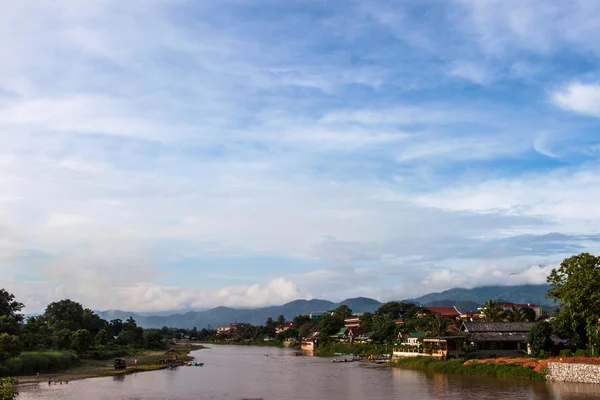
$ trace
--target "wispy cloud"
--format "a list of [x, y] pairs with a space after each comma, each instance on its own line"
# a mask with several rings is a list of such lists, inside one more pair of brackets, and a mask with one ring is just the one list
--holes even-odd
[[[156, 0], [141, 2], [22, 1], [6, 3], [0, 16], [0, 184], [0, 270], [7, 286], [34, 311], [66, 295], [95, 308], [159, 309], [218, 305], [259, 306], [304, 297], [343, 298], [360, 294], [388, 299], [463, 284], [537, 282], [542, 273], [531, 265], [555, 263], [567, 253], [597, 248], [597, 227], [598, 130], [598, 90], [594, 76], [600, 53], [593, 35], [600, 13], [595, 2], [579, 1], [569, 6], [542, 2], [382, 2], [195, 2]], [[477, 276], [467, 283], [459, 276]], [[238, 277], [232, 286], [226, 275]]]

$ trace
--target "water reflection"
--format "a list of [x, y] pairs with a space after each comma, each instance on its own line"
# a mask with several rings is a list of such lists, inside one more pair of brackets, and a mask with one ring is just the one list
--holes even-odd
[[[196, 353], [198, 360], [205, 363], [204, 367], [180, 367], [171, 371], [166, 370], [72, 382], [68, 385], [59, 386], [38, 384], [21, 388], [20, 400], [35, 399], [50, 399], [73, 400], [87, 399], [136, 400], [228, 399], [349, 400], [371, 400], [399, 398], [421, 400], [471, 399], [484, 400], [579, 400], [600, 398], [600, 385], [592, 385], [536, 382], [438, 374], [430, 374], [359, 363], [345, 363], [333, 364], [327, 359], [315, 357], [294, 357], [291, 351], [284, 349], [226, 346], [217, 346], [209, 350], [202, 350]], [[270, 357], [262, 356], [267, 351]]]

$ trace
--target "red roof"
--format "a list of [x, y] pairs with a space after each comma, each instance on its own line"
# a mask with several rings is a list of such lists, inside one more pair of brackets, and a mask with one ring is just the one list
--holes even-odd
[[477, 313], [479, 312], [468, 311], [466, 312], [465, 312], [461, 315], [465, 315], [471, 317], [472, 317], [479, 314]]
[[455, 317], [461, 315], [460, 311], [457, 310], [455, 306], [426, 306], [425, 308], [431, 312], [431, 313], [439, 315], [445, 317]]
[[364, 331], [362, 329], [358, 328], [350, 328], [348, 334], [349, 337], [351, 333], [352, 336], [358, 336], [364, 333]]

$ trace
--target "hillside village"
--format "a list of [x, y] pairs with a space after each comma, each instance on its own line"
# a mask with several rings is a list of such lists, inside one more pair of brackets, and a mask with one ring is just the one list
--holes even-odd
[[[429, 355], [437, 357], [464, 356], [465, 352], [477, 353], [482, 356], [504, 356], [530, 354], [532, 349], [528, 344], [528, 338], [537, 321], [545, 321], [548, 317], [540, 306], [533, 304], [516, 304], [508, 302], [496, 302], [489, 300], [476, 312], [462, 312], [454, 306], [418, 306], [409, 303], [391, 302], [384, 304], [374, 313], [353, 313], [349, 307], [342, 306], [327, 312], [319, 312], [298, 316], [292, 321], [286, 321], [281, 315], [276, 322], [270, 318], [263, 327], [254, 327], [248, 324], [238, 323], [217, 327], [215, 341], [248, 342], [258, 340], [283, 343], [287, 346], [299, 346], [303, 350], [312, 351], [332, 343], [357, 344], [370, 344], [377, 343], [394, 345], [394, 355], [398, 357], [413, 357], [419, 355]], [[554, 344], [563, 345], [564, 341], [553, 335]], [[252, 332], [265, 332], [262, 338], [252, 336]]]

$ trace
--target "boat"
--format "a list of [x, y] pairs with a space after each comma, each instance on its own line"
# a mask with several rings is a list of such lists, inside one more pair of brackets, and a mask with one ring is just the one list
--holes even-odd
[[264, 356], [268, 356], [268, 354], [266, 353], [264, 353]]
[[200, 363], [195, 361], [191, 361], [186, 365], [191, 366], [203, 366], [204, 364], [205, 363]]

